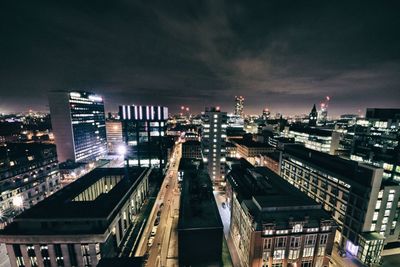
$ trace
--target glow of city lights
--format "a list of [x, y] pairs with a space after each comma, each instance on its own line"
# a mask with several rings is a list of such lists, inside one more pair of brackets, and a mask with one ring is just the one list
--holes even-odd
[[125, 145], [119, 145], [116, 150], [119, 155], [125, 155], [127, 153], [127, 149]]
[[12, 201], [13, 205], [14, 206], [18, 208], [21, 208], [23, 205], [23, 200], [22, 196], [16, 195], [18, 196], [14, 196]]

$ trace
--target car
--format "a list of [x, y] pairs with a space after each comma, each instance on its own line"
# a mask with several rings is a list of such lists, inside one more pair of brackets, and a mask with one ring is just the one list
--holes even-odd
[[155, 236], [157, 231], [158, 226], [154, 226], [152, 227], [151, 236]]
[[161, 203], [159, 207], [161, 210], [163, 208], [164, 204], [165, 203]]
[[158, 216], [155, 221], [154, 226], [158, 226], [160, 222], [160, 220]]
[[157, 218], [159, 218], [161, 215], [161, 210], [158, 210], [157, 214]]
[[148, 240], [148, 246], [151, 247], [153, 245], [154, 241], [154, 236], [151, 236]]
[[224, 202], [222, 202], [222, 206], [225, 210], [226, 206], [226, 203]]

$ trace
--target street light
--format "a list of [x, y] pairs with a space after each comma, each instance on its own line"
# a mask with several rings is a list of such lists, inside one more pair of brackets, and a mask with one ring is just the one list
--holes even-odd
[[127, 150], [127, 146], [123, 144], [120, 144], [117, 148], [116, 150], [118, 155], [122, 156], [124, 161], [126, 160], [126, 163], [124, 163], [125, 169], [125, 176], [128, 177], [128, 168], [129, 162], [127, 158], [126, 159]]

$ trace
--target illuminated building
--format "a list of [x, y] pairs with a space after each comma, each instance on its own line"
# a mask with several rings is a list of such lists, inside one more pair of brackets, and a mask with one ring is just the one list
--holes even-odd
[[266, 109], [263, 109], [262, 115], [262, 119], [265, 120], [271, 119], [270, 118], [270, 116], [271, 114], [268, 108], [264, 108]]
[[106, 123], [106, 131], [107, 137], [108, 151], [111, 153], [117, 153], [117, 149], [120, 145], [124, 144], [122, 132], [122, 125], [121, 121], [113, 120], [107, 120]]
[[315, 103], [309, 115], [309, 120], [308, 125], [311, 126], [316, 126], [317, 123], [318, 113], [316, 109], [316, 106]]
[[376, 109], [368, 108], [364, 119], [361, 118], [357, 119], [356, 125], [354, 127], [354, 135], [351, 150], [351, 159], [368, 163], [384, 168], [384, 179], [392, 179], [399, 183], [400, 181], [400, 109]]
[[50, 144], [28, 143], [7, 143], [0, 146], [0, 189], [1, 195], [0, 199], [1, 227], [10, 222], [14, 216], [23, 210], [31, 207], [44, 199], [56, 191], [60, 188], [60, 178], [55, 145]]
[[249, 161], [250, 163], [255, 164], [255, 157], [260, 155], [261, 153], [272, 152], [275, 148], [271, 146], [270, 145], [258, 142], [256, 142], [250, 139], [244, 139], [246, 138], [242, 139], [239, 139], [230, 141], [233, 143], [237, 146], [237, 157], [242, 157]]
[[200, 159], [201, 160], [202, 159], [201, 146], [201, 142], [197, 140], [189, 140], [182, 143], [182, 158]]
[[328, 117], [328, 107], [330, 99], [329, 95], [328, 97], [327, 95], [326, 97], [320, 104], [320, 110], [319, 110], [317, 118], [318, 118], [318, 122], [320, 125], [324, 125], [327, 123]]
[[227, 177], [227, 202], [231, 214], [230, 233], [242, 266], [262, 267], [283, 266], [328, 266], [333, 244], [336, 225], [333, 219], [322, 209], [321, 205], [306, 196], [274, 172], [265, 167], [253, 167], [243, 159], [239, 166], [233, 166]]
[[322, 205], [325, 210], [331, 213], [339, 227], [335, 239], [342, 248], [365, 264], [376, 263], [380, 262], [383, 245], [398, 244], [400, 231], [398, 206], [400, 193], [400, 186], [395, 183], [382, 179], [383, 170], [375, 167], [308, 149], [301, 146], [286, 146], [281, 161], [281, 170], [280, 175], [293, 185]]
[[74, 266], [79, 267], [96, 266], [100, 259], [118, 256], [128, 229], [135, 223], [139, 209], [144, 202], [148, 194], [148, 179], [151, 169], [135, 167], [129, 169], [127, 177], [125, 168], [99, 168], [94, 170], [80, 179], [72, 183], [20, 215], [0, 233], [0, 242], [6, 244], [7, 252], [12, 267], [43, 266]]
[[122, 125], [123, 139], [128, 147], [126, 157], [129, 161], [130, 166], [151, 166], [164, 167], [167, 161], [166, 134], [166, 123], [168, 119], [168, 108], [160, 106], [150, 106], [124, 105], [119, 107], [119, 114]]
[[285, 132], [285, 137], [290, 138], [294, 138], [296, 143], [304, 144], [305, 147], [318, 151], [334, 155], [339, 147], [341, 133], [335, 131], [316, 128], [299, 126], [295, 125], [295, 126], [286, 127]]
[[202, 146], [203, 160], [207, 170], [214, 183], [220, 185], [225, 179], [226, 148], [225, 147], [226, 137], [227, 119], [226, 112], [221, 112], [219, 107], [210, 107], [212, 108], [207, 108], [203, 114], [202, 119], [203, 124], [202, 127], [202, 140], [201, 138]]
[[107, 150], [105, 122], [104, 103], [101, 96], [89, 92], [79, 91], [74, 91], [68, 92], [56, 91], [49, 94], [49, 99], [51, 118], [55, 141], [57, 148], [57, 153], [59, 162], [63, 162], [68, 160], [72, 160], [78, 162], [88, 162], [93, 161], [105, 155]]
[[244, 97], [242, 96], [235, 96], [235, 108], [234, 115], [240, 116], [240, 117], [244, 118]]

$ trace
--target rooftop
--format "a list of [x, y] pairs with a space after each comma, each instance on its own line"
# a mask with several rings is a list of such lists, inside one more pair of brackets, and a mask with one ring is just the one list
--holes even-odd
[[366, 119], [380, 119], [384, 120], [391, 119], [395, 119], [399, 120], [400, 118], [400, 109], [392, 109], [372, 108], [368, 108], [366, 112]]
[[206, 171], [193, 165], [191, 169], [186, 169], [184, 173], [180, 203], [180, 213], [178, 227], [180, 230], [196, 228], [221, 228], [223, 227], [222, 223], [213, 194], [213, 190], [211, 181]]
[[332, 131], [331, 130], [323, 129], [312, 127], [296, 125], [292, 125], [294, 126], [290, 126], [290, 131], [305, 133], [311, 135], [321, 136], [328, 137], [332, 135]]
[[331, 155], [321, 152], [306, 148], [302, 146], [298, 145], [292, 145], [290, 146], [286, 146], [284, 150], [284, 155], [288, 155], [300, 161], [304, 161], [311, 165], [314, 169], [322, 170], [331, 174], [342, 178], [349, 182], [356, 182], [364, 186], [371, 186], [371, 179], [374, 167], [358, 163], [358, 162]]
[[248, 147], [253, 148], [274, 148], [271, 145], [259, 142], [254, 141], [250, 139], [235, 139], [234, 142], [239, 145]]
[[[125, 178], [125, 168], [98, 168], [80, 178], [21, 214], [15, 218], [13, 223], [6, 227], [3, 234], [13, 233], [22, 234], [26, 232], [31, 232], [40, 233], [42, 231], [47, 234], [53, 232], [57, 232], [57, 228], [50, 228], [40, 229], [40, 225], [36, 227], [34, 224], [48, 222], [53, 222], [64, 223], [74, 221], [84, 223], [97, 220], [108, 221], [114, 218], [119, 210], [121, 204], [123, 205], [137, 185], [145, 173], [147, 168], [134, 167], [129, 169], [129, 177]], [[98, 188], [96, 195], [88, 192], [95, 187]], [[107, 180], [106, 185], [102, 186], [99, 185]], [[68, 231], [64, 227], [62, 231]], [[32, 227], [28, 225], [32, 223]], [[104, 229], [97, 229], [101, 231]]]

